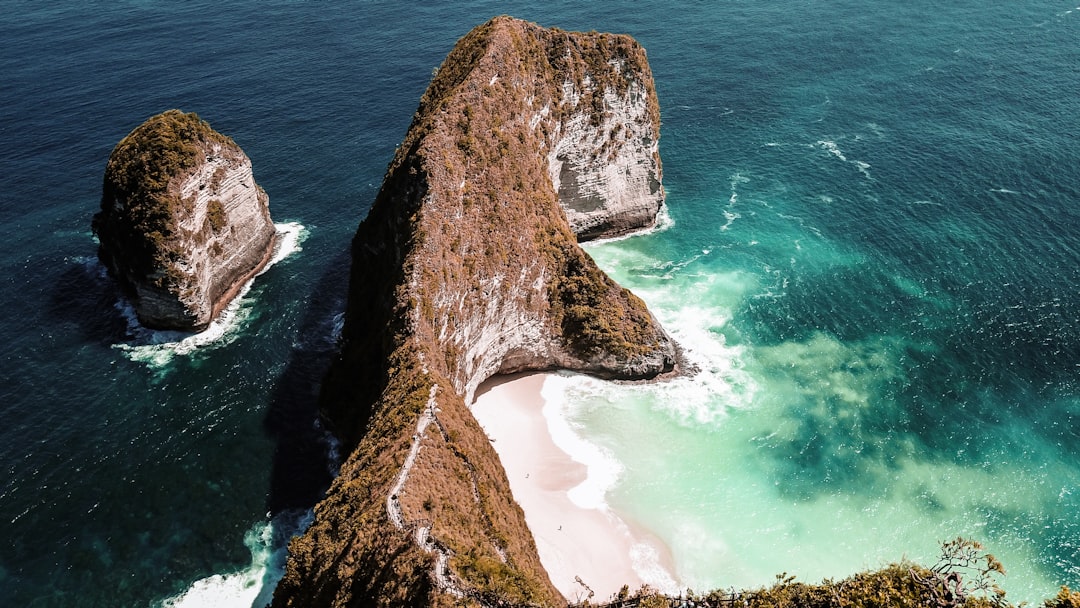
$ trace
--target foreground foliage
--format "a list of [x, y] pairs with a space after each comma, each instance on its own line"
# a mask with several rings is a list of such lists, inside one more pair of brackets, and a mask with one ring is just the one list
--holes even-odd
[[[930, 568], [907, 562], [892, 565], [877, 571], [860, 573], [838, 581], [828, 579], [818, 584], [809, 584], [797, 581], [786, 573], [777, 575], [776, 582], [770, 587], [740, 592], [717, 590], [704, 594], [695, 594], [692, 590], [677, 598], [661, 594], [646, 586], [633, 593], [626, 587], [607, 602], [594, 604], [587, 600], [582, 605], [652, 608], [683, 607], [708, 608], [932, 608], [1014, 608], [1005, 598], [1005, 593], [998, 585], [998, 578], [1005, 575], [1004, 566], [977, 541], [958, 538], [942, 543], [939, 561]], [[1080, 608], [1080, 593], [1063, 586], [1057, 595], [1043, 603], [1043, 608]]]

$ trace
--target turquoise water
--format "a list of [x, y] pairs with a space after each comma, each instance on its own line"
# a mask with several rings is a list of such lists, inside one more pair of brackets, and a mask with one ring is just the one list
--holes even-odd
[[[1078, 250], [1080, 91], [1080, 8], [1061, 2], [860, 3], [807, 1], [699, 3], [450, 3], [166, 2], [131, 1], [104, 4], [0, 2], [0, 138], [0, 220], [9, 228], [0, 246], [5, 363], [0, 369], [1, 606], [154, 606], [186, 592], [175, 604], [251, 606], [272, 586], [282, 544], [328, 481], [333, 446], [316, 422], [313, 401], [340, 314], [349, 238], [370, 202], [432, 72], [458, 37], [488, 17], [505, 12], [558, 27], [630, 32], [647, 46], [663, 110], [662, 152], [672, 227], [648, 236], [589, 247], [603, 266], [647, 299], [703, 371], [693, 378], [641, 391], [588, 385], [572, 389], [572, 423], [621, 463], [622, 475], [606, 499], [629, 518], [659, 534], [673, 550], [680, 582], [696, 588], [765, 584], [783, 570], [813, 581], [902, 558], [933, 559], [937, 542], [960, 534], [979, 539], [1006, 563], [1012, 600], [1050, 596], [1060, 582], [1080, 586], [1080, 436]], [[245, 148], [277, 222], [303, 225], [301, 248], [258, 279], [226, 338], [182, 354], [143, 356], [109, 282], [101, 276], [89, 227], [110, 148], [145, 118], [171, 106], [198, 113]]]
[[[697, 588], [767, 584], [781, 570], [812, 581], [908, 558], [933, 564], [940, 541], [960, 535], [983, 541], [1010, 571], [1003, 584], [1014, 600], [1036, 600], [1080, 579], [1080, 450], [1077, 312], [1077, 101], [1068, 91], [1080, 81], [1064, 57], [1078, 58], [1079, 13], [1040, 5], [969, 8], [888, 7], [847, 17], [833, 4], [810, 7], [796, 18], [776, 15], [765, 44], [746, 31], [706, 54], [701, 71], [715, 74], [715, 88], [690, 85], [666, 96], [664, 153], [672, 228], [647, 237], [588, 247], [604, 268], [643, 297], [689, 350], [703, 377], [639, 391], [586, 384], [569, 390], [575, 423], [623, 465], [623, 478], [612, 490], [610, 504], [669, 543], [682, 584]], [[762, 46], [805, 49], [781, 65]], [[828, 15], [843, 19], [843, 27], [799, 27]]]

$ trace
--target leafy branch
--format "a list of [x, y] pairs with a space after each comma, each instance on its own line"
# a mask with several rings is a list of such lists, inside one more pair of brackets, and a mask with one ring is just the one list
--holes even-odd
[[950, 608], [963, 605], [968, 597], [976, 594], [986, 598], [995, 606], [1005, 606], [1005, 592], [997, 583], [995, 576], [1005, 576], [1005, 567], [977, 541], [958, 537], [954, 540], [942, 542], [939, 560], [926, 575], [921, 575], [913, 569], [910, 574], [914, 580], [926, 588], [934, 606], [938, 608]]

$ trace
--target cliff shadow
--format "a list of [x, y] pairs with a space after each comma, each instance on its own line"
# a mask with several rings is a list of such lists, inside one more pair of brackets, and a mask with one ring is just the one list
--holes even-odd
[[306, 510], [312, 508], [322, 497], [336, 473], [336, 442], [321, 424], [318, 407], [319, 391], [326, 372], [338, 350], [337, 337], [340, 332], [340, 322], [345, 307], [350, 261], [349, 253], [347, 249], [327, 263], [328, 271], [317, 281], [286, 366], [273, 391], [264, 421], [264, 431], [276, 441], [266, 507], [273, 516], [288, 510]]
[[67, 328], [76, 330], [81, 341], [97, 343], [103, 346], [110, 346], [124, 340], [128, 336], [130, 321], [122, 311], [127, 306], [121, 290], [96, 257], [74, 258], [64, 265], [49, 292], [44, 312]]
[[[338, 462], [331, 462], [332, 439], [319, 423], [318, 402], [319, 390], [330, 363], [337, 351], [335, 324], [344, 310], [350, 263], [348, 248], [328, 261], [328, 269], [317, 281], [284, 370], [272, 392], [263, 423], [265, 432], [276, 441], [267, 506], [273, 515], [292, 509], [308, 510], [321, 498], [333, 477]], [[127, 305], [120, 288], [96, 258], [78, 258], [62, 266], [43, 304], [42, 312], [54, 321], [53, 325], [76, 333], [81, 342], [97, 344], [105, 348], [130, 340], [131, 321], [124, 311]]]

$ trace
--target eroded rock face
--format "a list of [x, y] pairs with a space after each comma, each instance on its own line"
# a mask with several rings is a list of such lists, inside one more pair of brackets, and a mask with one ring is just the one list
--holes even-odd
[[662, 200], [657, 144], [659, 112], [643, 48], [626, 35], [566, 33], [501, 16], [479, 27], [460, 40], [432, 80], [370, 212], [355, 235], [342, 350], [322, 388], [323, 411], [351, 453], [307, 533], [291, 543], [288, 570], [275, 594], [274, 606], [449, 605], [458, 602], [565, 605], [540, 564], [532, 538], [493, 449], [467, 408], [479, 383], [496, 373], [567, 368], [608, 378], [645, 379], [674, 369], [676, 347], [639, 299], [607, 277], [579, 247], [575, 233], [596, 237], [652, 226]]
[[93, 228], [100, 241], [99, 256], [130, 298], [142, 325], [154, 328], [194, 331], [205, 328], [247, 282], [271, 259], [276, 231], [269, 215], [267, 194], [254, 182], [251, 161], [231, 139], [215, 131], [195, 114], [171, 110], [150, 118], [128, 135], [114, 149], [107, 164], [100, 212], [93, 218]]
[[[580, 240], [618, 236], [653, 226], [664, 201], [661, 164], [658, 150], [659, 114], [647, 64], [624, 60], [611, 60], [609, 67], [620, 76], [624, 68], [632, 74], [623, 88], [598, 84], [587, 74], [577, 84], [571, 80], [564, 81], [561, 102], [568, 112], [555, 124], [550, 150], [547, 155], [552, 182], [571, 227]], [[583, 89], [602, 100], [599, 111], [594, 102], [587, 107], [583, 105]]]

